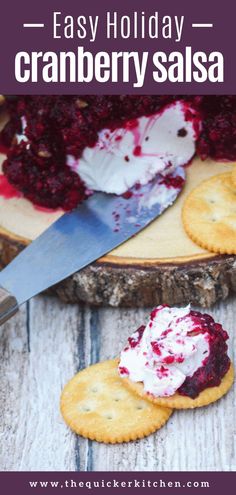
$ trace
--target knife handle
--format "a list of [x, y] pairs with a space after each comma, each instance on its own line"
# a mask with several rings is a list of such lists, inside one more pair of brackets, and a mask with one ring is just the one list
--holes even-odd
[[0, 325], [4, 323], [15, 314], [18, 310], [19, 309], [18, 304], [16, 298], [5, 289], [1, 287], [0, 288]]

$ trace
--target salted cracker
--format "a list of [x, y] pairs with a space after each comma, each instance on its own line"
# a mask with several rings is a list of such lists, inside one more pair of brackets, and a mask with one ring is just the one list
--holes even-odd
[[91, 366], [81, 371], [73, 378], [68, 382], [63, 391], [61, 397], [61, 412], [64, 419], [68, 426], [76, 433], [86, 438], [100, 442], [111, 443], [121, 443], [142, 438], [154, 432], [163, 426], [171, 415], [172, 411], [169, 407], [159, 407], [138, 397], [138, 395], [127, 389], [119, 375], [117, 370], [118, 360], [109, 360]]
[[232, 171], [227, 173], [219, 174], [203, 182], [190, 192], [185, 201], [182, 211], [182, 219], [185, 231], [194, 242], [203, 248], [216, 253], [223, 254], [236, 254], [236, 190], [232, 180]]

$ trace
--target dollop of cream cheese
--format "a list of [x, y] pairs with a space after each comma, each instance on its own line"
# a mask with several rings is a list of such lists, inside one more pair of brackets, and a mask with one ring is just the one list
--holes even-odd
[[159, 306], [152, 314], [141, 336], [139, 331], [136, 331], [129, 340], [127, 345], [121, 353], [119, 367], [119, 372], [121, 377], [128, 376], [131, 381], [138, 382], [143, 382], [144, 388], [146, 392], [158, 397], [164, 397], [173, 395], [184, 382], [187, 377], [191, 377], [198, 369], [204, 365], [204, 361], [209, 355], [209, 335], [206, 330], [204, 333], [199, 332], [198, 325], [190, 313], [190, 306], [183, 308], [172, 308], [164, 306]]
[[77, 160], [71, 155], [67, 156], [67, 163], [74, 171], [78, 173], [86, 185], [88, 189], [121, 195], [137, 184], [144, 185], [151, 181], [159, 173], [170, 173], [179, 166], [187, 164], [195, 153], [196, 130], [198, 123], [194, 119], [186, 120], [186, 103], [178, 101], [159, 113], [128, 122], [123, 128], [119, 128], [113, 131], [106, 129], [100, 131], [98, 141], [94, 147], [85, 149], [81, 158]]

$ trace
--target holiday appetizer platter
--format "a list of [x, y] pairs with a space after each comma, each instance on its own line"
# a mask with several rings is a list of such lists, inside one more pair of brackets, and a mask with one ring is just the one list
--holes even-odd
[[[71, 210], [97, 190], [116, 195], [122, 199], [114, 213], [114, 232], [119, 232], [122, 227], [121, 217], [125, 214], [128, 222], [133, 221], [129, 208], [130, 197], [136, 197], [142, 209], [151, 209], [158, 200], [164, 212], [150, 225], [119, 247], [58, 285], [54, 290], [66, 302], [83, 301], [98, 305], [103, 304], [114, 306], [153, 306], [164, 303], [172, 305], [190, 302], [207, 307], [236, 289], [236, 184], [234, 164], [236, 157], [236, 97], [196, 97], [192, 98], [156, 97], [77, 97], [22, 97], [16, 100], [2, 99], [0, 201], [0, 226], [1, 264], [6, 264], [66, 211]], [[152, 185], [150, 192], [142, 193], [148, 184]]]

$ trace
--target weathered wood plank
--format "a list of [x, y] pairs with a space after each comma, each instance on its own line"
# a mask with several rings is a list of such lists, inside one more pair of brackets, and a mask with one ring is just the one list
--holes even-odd
[[[83, 330], [81, 322], [81, 314], [77, 306], [64, 306], [57, 300], [52, 300], [48, 298], [37, 298], [30, 303], [27, 325], [24, 308], [18, 317], [7, 324], [3, 330], [5, 336], [7, 356], [1, 360], [3, 367], [1, 375], [5, 381], [2, 385], [3, 390], [1, 396], [7, 412], [2, 415], [3, 436], [1, 468], [7, 470], [76, 470], [75, 447], [77, 441], [76, 437], [66, 428], [59, 412], [59, 399], [62, 386], [72, 376], [79, 361], [77, 357], [77, 343]], [[86, 441], [79, 442], [83, 447], [80, 451], [80, 463], [82, 468], [86, 469]], [[29, 330], [29, 346], [30, 352], [27, 351], [27, 326]], [[14, 423], [11, 428], [5, 422]], [[14, 349], [18, 345], [17, 354]]]
[[21, 437], [22, 432], [26, 429], [25, 419], [22, 414], [22, 404], [26, 390], [25, 389], [25, 377], [27, 372], [28, 360], [27, 327], [27, 314], [25, 306], [14, 318], [14, 322], [10, 321], [0, 328], [0, 408], [1, 412], [0, 433], [1, 442], [0, 443], [0, 462], [1, 470], [18, 469], [18, 465], [20, 457], [19, 447], [22, 446]]
[[[145, 321], [149, 310], [105, 309], [92, 309], [75, 305], [65, 306], [55, 298], [38, 297], [31, 302], [27, 311], [24, 306], [16, 317], [0, 328], [1, 341], [0, 350], [0, 385], [1, 437], [0, 470], [83, 470], [225, 470], [236, 469], [235, 435], [236, 437], [235, 389], [219, 402], [205, 409], [175, 413], [164, 428], [155, 434], [141, 441], [123, 445], [110, 446], [89, 442], [73, 435], [63, 422], [59, 410], [59, 399], [61, 389], [68, 379], [75, 374], [77, 370], [97, 361], [113, 357], [118, 354], [130, 332]], [[234, 300], [230, 300], [213, 308], [212, 313], [217, 320], [221, 321], [231, 335], [230, 352], [232, 356], [236, 341], [234, 326], [236, 318], [236, 306]]]

